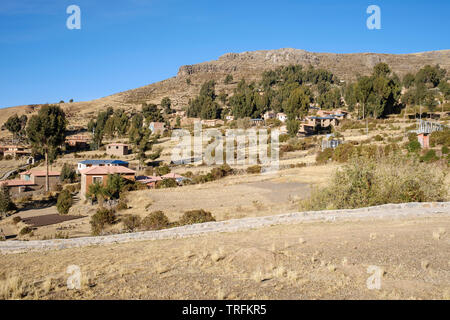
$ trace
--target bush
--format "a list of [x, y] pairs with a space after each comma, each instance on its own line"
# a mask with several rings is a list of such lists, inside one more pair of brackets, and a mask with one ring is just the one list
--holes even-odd
[[450, 147], [450, 129], [446, 129], [442, 131], [436, 131], [430, 134], [430, 146], [433, 147], [437, 145], [440, 145]]
[[56, 206], [59, 214], [66, 214], [70, 211], [69, 210], [73, 203], [72, 197], [69, 191], [67, 190], [63, 190], [59, 195], [58, 197]]
[[24, 235], [29, 234], [32, 232], [32, 228], [31, 228], [27, 226], [23, 228], [22, 228], [19, 233], [20, 235]]
[[444, 180], [446, 175], [444, 169], [434, 166], [432, 167], [424, 163], [420, 163], [414, 158], [395, 155], [375, 159], [365, 156], [353, 157], [350, 162], [335, 174], [329, 186], [325, 188], [313, 190], [311, 198], [302, 203], [302, 208], [306, 210], [347, 209], [394, 203], [436, 201], [445, 201], [447, 196]]
[[22, 221], [22, 218], [19, 216], [15, 216], [13, 219], [13, 223], [16, 224], [17, 224]]
[[410, 142], [406, 144], [406, 149], [407, 149], [409, 153], [416, 153], [421, 150], [421, 146], [419, 142], [416, 140], [414, 141], [410, 141]]
[[208, 212], [202, 209], [198, 210], [194, 210], [188, 211], [184, 213], [180, 220], [180, 224], [183, 225], [202, 223], [214, 221], [216, 221], [215, 219], [210, 212]]
[[449, 154], [450, 150], [449, 147], [445, 146], [443, 146], [441, 150], [441, 151], [443, 155], [448, 154]]
[[122, 222], [127, 231], [134, 231], [140, 227], [141, 223], [141, 219], [139, 216], [135, 215], [127, 215], [122, 218]]
[[375, 141], [379, 142], [383, 141], [383, 137], [379, 135], [376, 135], [374, 138]]
[[168, 188], [173, 188], [178, 186], [178, 185], [175, 179], [171, 179], [171, 178], [169, 179], [164, 179], [156, 183], [156, 187], [157, 189]]
[[255, 166], [251, 166], [246, 169], [246, 172], [249, 174], [257, 174], [261, 173], [261, 168], [262, 170], [261, 166], [257, 165], [253, 165]]
[[91, 218], [90, 222], [91, 226], [91, 230], [93, 235], [97, 235], [101, 234], [105, 227], [105, 226], [114, 224], [116, 221], [116, 216], [114, 210], [110, 210], [105, 208], [101, 208], [97, 210], [97, 211]]
[[440, 159], [437, 156], [435, 150], [431, 149], [426, 152], [426, 154], [421, 157], [420, 160], [424, 162], [434, 162]]
[[333, 161], [343, 163], [348, 161], [355, 149], [355, 147], [351, 144], [347, 143], [343, 143], [338, 146], [334, 151], [332, 157]]
[[332, 160], [333, 153], [333, 149], [331, 148], [327, 148], [322, 151], [319, 151], [316, 157], [316, 163], [319, 164], [326, 164], [331, 158]]
[[165, 175], [171, 172], [170, 168], [166, 165], [161, 165], [163, 166], [156, 167], [155, 171], [156, 175], [160, 176]]
[[147, 230], [160, 230], [166, 228], [170, 225], [169, 220], [165, 214], [161, 211], [156, 211], [151, 213], [143, 219], [142, 224], [143, 227]]

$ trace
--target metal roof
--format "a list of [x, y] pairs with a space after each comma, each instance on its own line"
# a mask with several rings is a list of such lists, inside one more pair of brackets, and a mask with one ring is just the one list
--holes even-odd
[[110, 159], [112, 160], [84, 160], [78, 163], [85, 164], [90, 164], [94, 165], [105, 164], [128, 164], [128, 162], [120, 160], [114, 160]]

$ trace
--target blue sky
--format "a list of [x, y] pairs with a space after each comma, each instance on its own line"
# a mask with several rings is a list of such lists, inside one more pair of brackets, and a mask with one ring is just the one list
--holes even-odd
[[[316, 52], [350, 53], [355, 52], [406, 53], [435, 50], [450, 49], [449, 22], [450, 0], [409, 1], [399, 0], [342, 1], [332, 0], [281, 0], [273, 1], [159, 0], [0, 0], [0, 107], [28, 104], [67, 101], [72, 98], [76, 101], [86, 101], [134, 88], [175, 76], [181, 65], [198, 63], [215, 59], [225, 53], [291, 47]], [[366, 8], [373, 3], [381, 8], [381, 30], [368, 30], [366, 26], [367, 15]], [[69, 30], [66, 26], [67, 15], [66, 8], [73, 3], [81, 8], [81, 30]]]

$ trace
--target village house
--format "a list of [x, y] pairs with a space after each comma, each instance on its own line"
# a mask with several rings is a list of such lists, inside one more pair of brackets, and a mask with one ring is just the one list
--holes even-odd
[[74, 135], [70, 136], [67, 136], [65, 140], [66, 145], [67, 145], [74, 148], [85, 149], [88, 145], [90, 141], [91, 140], [89, 136], [83, 135]]
[[162, 177], [158, 176], [138, 176], [137, 178], [136, 176], [136, 181], [140, 183], [145, 184], [148, 188], [153, 189], [156, 187], [156, 183], [163, 180]]
[[78, 172], [85, 169], [90, 167], [101, 166], [121, 166], [128, 167], [129, 163], [125, 161], [119, 160], [85, 160], [78, 162], [77, 168]]
[[262, 119], [251, 119], [250, 121], [253, 126], [259, 126], [264, 125], [264, 120]]
[[10, 193], [12, 197], [19, 195], [24, 192], [31, 191], [32, 191], [31, 187], [35, 186], [35, 184], [31, 181], [20, 180], [16, 179], [17, 180], [10, 180], [0, 181], [0, 186], [6, 185], [8, 188]]
[[[21, 172], [20, 175], [20, 179], [24, 181], [31, 181], [35, 186], [36, 184], [36, 188], [40, 188], [45, 187], [46, 183], [46, 170], [27, 170], [29, 171]], [[60, 183], [60, 172], [54, 171], [50, 171], [48, 172], [49, 180], [49, 190], [53, 191], [57, 189], [57, 187]]]
[[268, 112], [265, 112], [263, 116], [264, 120], [274, 119], [276, 118], [276, 114], [275, 113], [271, 111], [266, 111]]
[[183, 181], [187, 179], [187, 178], [175, 173], [169, 173], [160, 177], [163, 179], [173, 179], [179, 184], [183, 182]]
[[208, 120], [203, 120], [202, 119], [201, 124], [207, 127], [214, 127], [218, 125], [223, 125], [224, 123], [224, 121], [223, 120], [215, 119], [206, 119]]
[[158, 134], [162, 135], [167, 129], [165, 127], [165, 123], [161, 122], [151, 122], [149, 125], [149, 129], [151, 130], [152, 134]]
[[23, 146], [15, 145], [7, 145], [5, 146], [0, 146], [0, 152], [4, 157], [9, 156], [13, 157], [11, 158], [30, 156], [32, 151]]
[[287, 121], [287, 115], [284, 113], [277, 113], [277, 116], [276, 114], [277, 119], [284, 123], [285, 122]]
[[113, 144], [108, 144], [106, 147], [106, 153], [109, 155], [119, 156], [128, 155], [130, 150], [128, 145], [127, 144], [119, 143], [111, 143]]
[[81, 177], [81, 184], [80, 193], [82, 198], [86, 199], [87, 192], [89, 191], [89, 186], [95, 183], [98, 183], [104, 186], [106, 185], [109, 175], [113, 175], [117, 174], [128, 180], [135, 180], [135, 171], [123, 166], [97, 166], [93, 167], [87, 168], [80, 171]]

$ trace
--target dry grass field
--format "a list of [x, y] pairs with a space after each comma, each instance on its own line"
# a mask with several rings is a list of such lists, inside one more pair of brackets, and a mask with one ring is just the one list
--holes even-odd
[[[185, 239], [163, 240], [44, 252], [31, 252], [24, 254], [9, 254], [0, 256], [0, 297], [7, 298], [42, 299], [313, 299], [450, 299], [450, 240], [448, 236], [450, 221], [448, 215], [435, 214], [431, 217], [333, 222], [318, 222], [275, 226], [243, 232], [223, 233]], [[81, 290], [69, 290], [66, 284], [70, 274], [66, 273], [68, 265], [78, 265], [81, 270]], [[382, 275], [379, 289], [369, 290], [367, 284], [369, 265], [378, 267]]]

